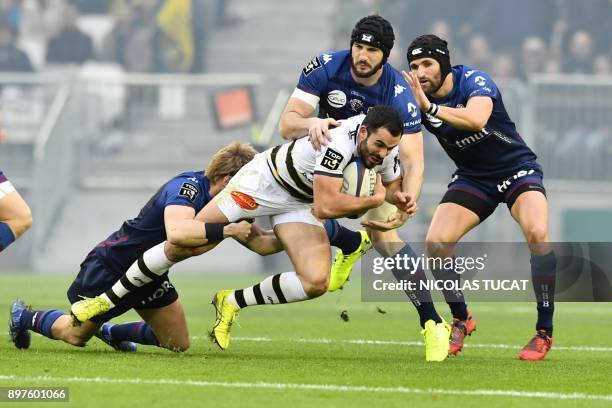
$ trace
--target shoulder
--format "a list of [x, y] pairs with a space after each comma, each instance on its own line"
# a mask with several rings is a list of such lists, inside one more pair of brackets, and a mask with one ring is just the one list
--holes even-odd
[[343, 63], [349, 55], [349, 50], [344, 50], [342, 51], [331, 51], [320, 54], [316, 56], [303, 67], [302, 72], [303, 76], [307, 76], [316, 71], [325, 72], [330, 76], [334, 75], [342, 69]]

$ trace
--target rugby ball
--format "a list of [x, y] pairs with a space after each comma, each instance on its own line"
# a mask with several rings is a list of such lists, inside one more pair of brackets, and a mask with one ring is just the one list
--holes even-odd
[[[369, 169], [364, 166], [361, 159], [357, 158], [350, 162], [343, 171], [343, 183], [340, 192], [358, 197], [365, 197], [373, 195], [376, 181], [376, 173], [373, 169]], [[350, 216], [347, 218], [359, 218], [363, 213]]]

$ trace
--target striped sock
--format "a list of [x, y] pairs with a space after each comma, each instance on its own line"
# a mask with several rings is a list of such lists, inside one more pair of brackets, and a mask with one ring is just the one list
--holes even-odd
[[151, 327], [144, 321], [134, 322], [122, 324], [115, 324], [111, 326], [109, 330], [113, 340], [120, 341], [130, 341], [138, 344], [159, 346], [160, 344]]
[[125, 274], [110, 289], [100, 296], [110, 303], [111, 309], [117, 304], [128, 294], [149, 283], [157, 279], [165, 273], [175, 262], [170, 261], [166, 256], [164, 251], [165, 241], [145, 251], [130, 267]]
[[21, 322], [24, 326], [37, 333], [39, 333], [53, 340], [54, 338], [51, 333], [51, 328], [54, 322], [60, 317], [65, 314], [63, 311], [55, 310], [47, 310], [31, 311], [23, 310], [21, 318]]
[[294, 272], [286, 272], [266, 278], [260, 283], [248, 288], [236, 290], [233, 294], [228, 297], [228, 301], [235, 306], [242, 308], [253, 305], [274, 304], [290, 303], [302, 301], [309, 299], [296, 273]]
[[1, 252], [13, 242], [15, 241], [15, 236], [13, 232], [7, 224], [3, 222], [0, 222], [0, 252]]

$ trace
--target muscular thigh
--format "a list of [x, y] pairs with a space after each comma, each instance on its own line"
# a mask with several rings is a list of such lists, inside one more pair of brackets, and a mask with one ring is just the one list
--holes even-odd
[[295, 268], [298, 275], [306, 277], [320, 278], [321, 275], [328, 276], [331, 267], [330, 254], [330, 245], [325, 231], [323, 227], [304, 223], [295, 222], [278, 224], [273, 228], [276, 234], [290, 258]]

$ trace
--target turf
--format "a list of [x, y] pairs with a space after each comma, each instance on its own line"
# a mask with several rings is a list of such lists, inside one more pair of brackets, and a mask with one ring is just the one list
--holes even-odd
[[[233, 331], [235, 338], [229, 350], [221, 351], [207, 340], [207, 330], [214, 318], [213, 308], [207, 303], [217, 289], [250, 285], [261, 277], [252, 276], [174, 277], [173, 281], [185, 306], [192, 339], [192, 347], [184, 354], [175, 354], [158, 348], [141, 346], [137, 353], [124, 354], [113, 351], [96, 338], [81, 349], [34, 334], [30, 350], [16, 350], [4, 332], [0, 342], [0, 387], [69, 387], [70, 404], [54, 403], [50, 406], [114, 407], [119, 406], [176, 407], [203, 406], [226, 407], [247, 406], [283, 407], [366, 406], [417, 406], [440, 407], [458, 404], [465, 406], [607, 406], [612, 404], [612, 324], [612, 309], [609, 304], [556, 304], [555, 346], [545, 361], [524, 363], [517, 359], [518, 349], [532, 336], [535, 313], [533, 305], [521, 303], [482, 303], [470, 305], [479, 326], [459, 357], [447, 359], [444, 363], [425, 363], [416, 316], [411, 305], [402, 303], [360, 303], [359, 281], [350, 282], [348, 289], [302, 304], [255, 307], [243, 311]], [[38, 309], [66, 308], [65, 291], [71, 280], [70, 276], [0, 274], [0, 301], [7, 308], [12, 298], [21, 297]], [[567, 397], [573, 393], [608, 397], [608, 401]], [[551, 393], [548, 398], [532, 395], [508, 395], [506, 391]], [[137, 315], [131, 312], [116, 321], [134, 321]], [[441, 303], [437, 308], [448, 317], [448, 308]], [[339, 316], [346, 309], [349, 318], [346, 323]], [[38, 405], [19, 402], [18, 407]]]

